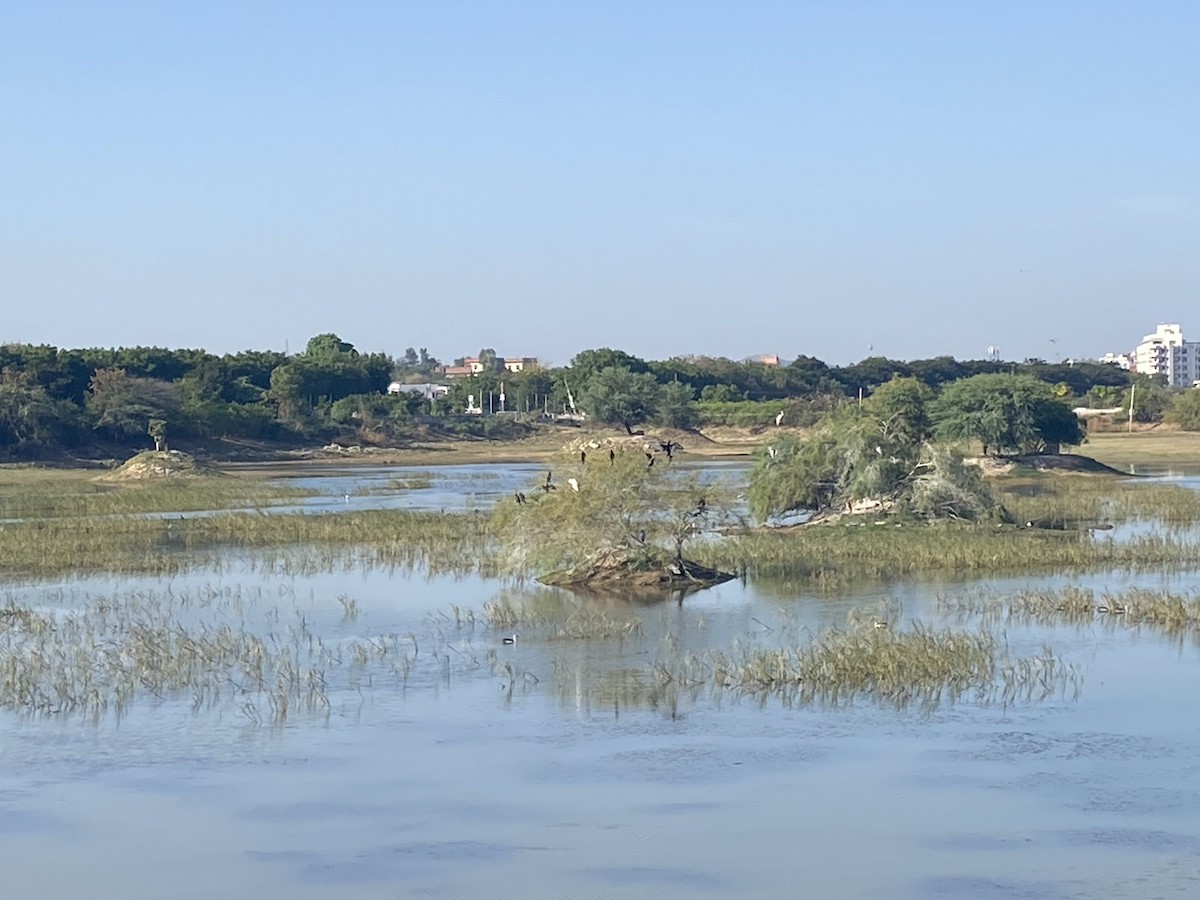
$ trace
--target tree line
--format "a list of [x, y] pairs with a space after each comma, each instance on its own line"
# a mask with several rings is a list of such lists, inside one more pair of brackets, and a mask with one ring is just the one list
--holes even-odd
[[[831, 366], [811, 356], [800, 356], [786, 366], [708, 357], [648, 360], [611, 348], [584, 350], [564, 366], [508, 372], [493, 349], [479, 351], [485, 370], [472, 377], [445, 381], [450, 391], [433, 399], [418, 393], [387, 394], [389, 382], [438, 382], [441, 363], [424, 349], [409, 348], [400, 356], [361, 352], [334, 333], [314, 336], [300, 354], [251, 350], [221, 356], [195, 349], [131, 348], [60, 349], [43, 345], [11, 344], [0, 346], [0, 453], [9, 458], [33, 458], [67, 452], [106, 452], [180, 440], [249, 439], [301, 444], [330, 439], [384, 442], [402, 440], [426, 428], [481, 434], [512, 427], [538, 414], [585, 411], [589, 419], [634, 430], [650, 425], [683, 428], [715, 424], [761, 427], [775, 422], [808, 426], [847, 403], [854, 403], [896, 379], [909, 379], [932, 391], [980, 375], [1022, 375], [1049, 386], [1056, 396], [1093, 405], [1120, 404], [1129, 392], [1131, 375], [1114, 367], [1090, 363], [1069, 365], [1040, 362], [960, 361], [947, 357], [908, 361], [872, 357], [848, 366]], [[1161, 417], [1172, 401], [1165, 389], [1141, 377], [1138, 390], [1138, 416]], [[506, 412], [509, 416], [464, 416], [470, 395], [476, 408]]]

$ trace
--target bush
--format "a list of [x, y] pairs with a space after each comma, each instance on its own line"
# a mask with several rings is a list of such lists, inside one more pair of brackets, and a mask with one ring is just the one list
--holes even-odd
[[1163, 415], [1164, 421], [1178, 426], [1184, 431], [1200, 431], [1200, 389], [1194, 389], [1181, 392], [1172, 397]]

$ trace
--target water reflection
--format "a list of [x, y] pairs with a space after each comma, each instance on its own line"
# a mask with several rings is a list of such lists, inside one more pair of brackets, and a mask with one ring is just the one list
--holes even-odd
[[[219, 702], [193, 709], [193, 696], [140, 692], [123, 714], [90, 719], [0, 714], [0, 860], [13, 896], [75, 897], [95, 890], [135, 900], [171, 893], [301, 899], [329, 896], [689, 897], [704, 893], [791, 898], [798, 883], [817, 896], [1190, 896], [1198, 889], [1200, 694], [1187, 689], [1200, 665], [1196, 643], [1108, 616], [1026, 617], [965, 607], [973, 593], [1003, 598], [1024, 591], [1197, 591], [1200, 578], [1194, 571], [1027, 575], [980, 581], [949, 576], [851, 584], [829, 593], [798, 581], [747, 578], [674, 601], [581, 596], [557, 589], [378, 566], [366, 555], [295, 568], [239, 551], [212, 569], [163, 578], [102, 576], [4, 587], [0, 609], [22, 606], [56, 619], [96, 605], [127, 605], [132, 626], [153, 624], [152, 604], [169, 608], [172, 624], [191, 635], [228, 626], [320, 661], [330, 706], [271, 721], [269, 705], [257, 704], [261, 722], [246, 714], [244, 684], [222, 683]], [[1019, 657], [1046, 646], [1083, 670], [1083, 693], [1012, 705], [977, 703], [971, 694], [941, 705], [882, 706], [860, 696], [849, 703], [790, 705], [662, 668], [667, 659], [706, 659], [712, 651], [771, 649], [849, 626], [855, 609], [903, 631], [918, 623], [973, 628], [984, 622]], [[0, 620], [0, 654], [17, 646], [10, 623]], [[97, 640], [77, 662], [90, 665], [106, 644]]]

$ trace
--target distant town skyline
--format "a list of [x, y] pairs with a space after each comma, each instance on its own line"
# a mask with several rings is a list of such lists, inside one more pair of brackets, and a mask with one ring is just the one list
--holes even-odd
[[609, 346], [646, 358], [809, 354], [839, 366], [873, 355], [910, 359], [936, 356], [1065, 359], [1128, 351], [1159, 322], [1184, 322], [1200, 290], [1200, 172], [1192, 87], [1200, 78], [1200, 6], [1190, 2], [1057, 4], [697, 3], [243, 4], [37, 4], [20, 0], [0, 7], [0, 165], [0, 339], [69, 347], [134, 345], [299, 351], [310, 336], [332, 330], [367, 352], [423, 346], [443, 360], [489, 348], [564, 364], [579, 350]]

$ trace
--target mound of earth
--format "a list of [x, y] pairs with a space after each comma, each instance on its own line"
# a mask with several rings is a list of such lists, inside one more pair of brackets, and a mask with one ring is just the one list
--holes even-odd
[[195, 477], [217, 474], [215, 470], [199, 463], [191, 455], [175, 450], [170, 451], [145, 451], [128, 460], [114, 471], [100, 477], [96, 480], [119, 482], [130, 481], [139, 481], [162, 478]]
[[1014, 463], [1034, 468], [1040, 471], [1054, 471], [1125, 475], [1129, 474], [1118, 470], [1087, 456], [1079, 454], [1030, 454], [1008, 457]]
[[980, 467], [985, 475], [1007, 474], [1019, 466], [1030, 468], [1040, 471], [1050, 471], [1101, 474], [1111, 474], [1127, 476], [1127, 473], [1106, 465], [1090, 457], [1079, 454], [1025, 454], [1021, 455], [979, 457], [964, 459], [966, 463]]
[[653, 590], [700, 589], [733, 580], [735, 575], [682, 559], [651, 559], [646, 557], [644, 550], [636, 552], [625, 547], [601, 552], [575, 568], [549, 574], [539, 579], [543, 583], [557, 586], [596, 589], [614, 587]]

